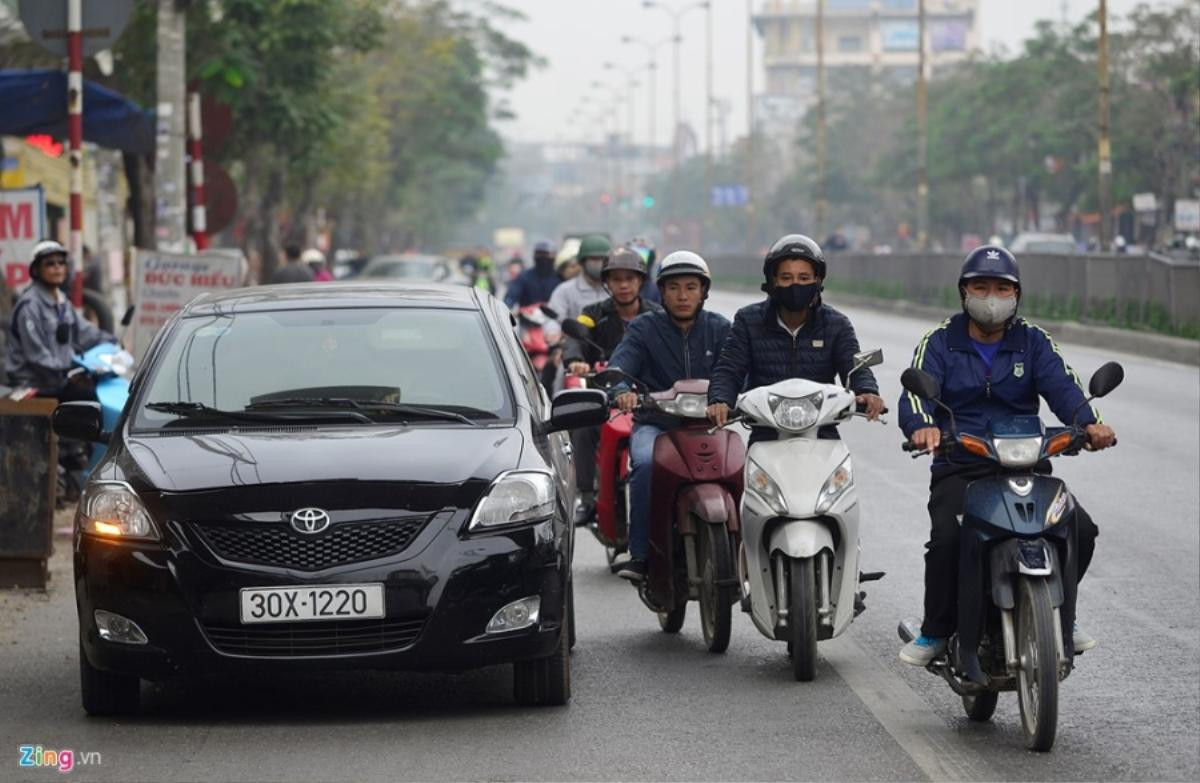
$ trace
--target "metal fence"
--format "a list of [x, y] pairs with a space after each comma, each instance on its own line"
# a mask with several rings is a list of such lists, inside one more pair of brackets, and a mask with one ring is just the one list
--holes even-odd
[[[1030, 254], [1020, 256], [1022, 279], [1022, 311], [1030, 316], [1160, 332], [1200, 339], [1200, 264], [1157, 256]], [[956, 282], [963, 255], [944, 254], [829, 255], [828, 289], [890, 299], [902, 299], [921, 304], [958, 307]], [[718, 284], [754, 285], [761, 283], [761, 259], [738, 256], [720, 256], [709, 259]]]

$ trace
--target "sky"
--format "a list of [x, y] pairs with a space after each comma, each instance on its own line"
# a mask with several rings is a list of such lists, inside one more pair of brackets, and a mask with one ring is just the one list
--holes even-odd
[[[501, 132], [508, 138], [525, 141], [597, 141], [602, 133], [578, 114], [595, 114], [618, 103], [611, 90], [590, 87], [595, 80], [608, 84], [621, 95], [630, 77], [602, 67], [605, 62], [617, 62], [644, 83], [634, 91], [635, 140], [642, 145], [649, 136], [648, 115], [649, 95], [646, 90], [648, 55], [645, 48], [620, 43], [625, 34], [657, 42], [671, 36], [671, 20], [666, 11], [642, 8], [642, 0], [502, 0], [528, 17], [524, 22], [506, 23], [501, 27], [539, 53], [548, 62], [514, 89], [508, 99], [518, 118], [502, 123]], [[746, 131], [746, 0], [714, 0], [714, 96], [732, 104], [727, 123], [729, 142]], [[1014, 52], [1032, 32], [1036, 19], [1061, 19], [1064, 5], [1070, 22], [1078, 22], [1099, 5], [1095, 0], [980, 0], [979, 27], [985, 51], [999, 44]], [[701, 9], [686, 13], [682, 20], [681, 79], [682, 113], [704, 142], [705, 56], [705, 14]], [[660, 144], [667, 144], [671, 117], [671, 44], [659, 48], [658, 62], [656, 135]], [[1108, 0], [1109, 18], [1130, 12], [1140, 0]], [[764, 82], [761, 60], [761, 41], [755, 39], [755, 90], [760, 91]], [[627, 101], [620, 103], [619, 127], [628, 129]], [[595, 110], [574, 111], [587, 96]], [[687, 0], [661, 0], [664, 4], [680, 8], [688, 4]], [[1171, 4], [1170, 0], [1154, 0], [1153, 5]], [[756, 10], [765, 0], [754, 0]]]

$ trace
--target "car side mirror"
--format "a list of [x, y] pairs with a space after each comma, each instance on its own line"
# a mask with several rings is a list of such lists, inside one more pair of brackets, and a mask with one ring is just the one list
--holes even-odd
[[558, 393], [553, 400], [551, 417], [546, 428], [547, 432], [581, 429], [600, 425], [607, 421], [609, 414], [608, 398], [604, 391], [597, 389], [568, 389]]
[[60, 404], [55, 410], [52, 416], [52, 426], [56, 434], [64, 438], [80, 441], [98, 443], [107, 442], [108, 436], [103, 431], [103, 422], [100, 403], [92, 401], [74, 401]]
[[584, 324], [575, 319], [565, 319], [561, 324], [562, 331], [570, 337], [580, 340], [590, 340], [591, 332]]
[[867, 367], [871, 367], [879, 365], [883, 363], [883, 353], [881, 348], [857, 353], [853, 357], [853, 369], [851, 374]]
[[1091, 396], [1097, 398], [1106, 396], [1123, 382], [1124, 376], [1123, 366], [1116, 362], [1108, 362], [1100, 367], [1092, 376], [1089, 383], [1089, 392]]
[[120, 322], [122, 327], [128, 327], [132, 321], [135, 313], [136, 305], [131, 305], [126, 310]]
[[904, 388], [918, 397], [927, 400], [937, 400], [940, 396], [940, 385], [934, 377], [924, 371], [917, 368], [910, 367], [901, 374], [901, 383]]

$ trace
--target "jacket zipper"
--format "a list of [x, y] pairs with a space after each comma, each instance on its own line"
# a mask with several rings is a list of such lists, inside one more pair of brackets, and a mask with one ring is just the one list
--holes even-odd
[[690, 331], [683, 334], [684, 342], [684, 356], [685, 378], [692, 378], [690, 364], [690, 350], [689, 341]]

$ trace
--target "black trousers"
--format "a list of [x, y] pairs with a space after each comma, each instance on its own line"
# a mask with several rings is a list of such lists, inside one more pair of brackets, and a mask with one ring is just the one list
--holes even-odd
[[597, 473], [597, 455], [600, 438], [600, 427], [590, 427], [571, 431], [571, 438], [575, 464], [576, 476], [576, 487], [581, 492], [594, 492]]
[[[959, 545], [960, 531], [958, 516], [962, 514], [967, 487], [972, 481], [995, 473], [995, 467], [985, 464], [949, 465], [934, 467], [928, 509], [931, 521], [930, 541], [926, 544], [924, 617], [921, 632], [925, 636], [943, 638], [951, 636], [957, 627]], [[1076, 509], [1077, 562], [1077, 580], [1082, 579], [1093, 555], [1098, 529], [1088, 513], [1077, 502]], [[1049, 473], [1049, 465], [1039, 466], [1038, 473]]]

